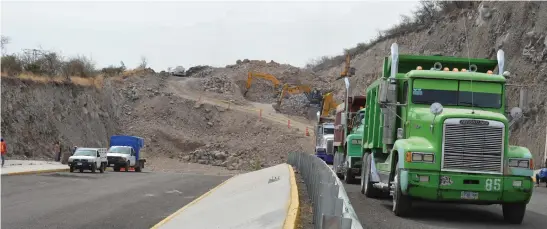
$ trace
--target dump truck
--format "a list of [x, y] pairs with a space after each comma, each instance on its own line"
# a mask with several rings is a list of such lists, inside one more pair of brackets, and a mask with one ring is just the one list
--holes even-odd
[[334, 144], [335, 149], [333, 167], [338, 177], [345, 180], [346, 183], [351, 184], [356, 182], [356, 176], [360, 176], [362, 149], [361, 145], [363, 128], [363, 119], [365, 114], [366, 96], [348, 96], [345, 103], [339, 105], [336, 109]]
[[[389, 193], [392, 198], [392, 210], [396, 216], [404, 217], [409, 213], [413, 202], [421, 200], [446, 203], [491, 204], [501, 204], [505, 221], [512, 224], [521, 224], [533, 191], [533, 158], [528, 148], [510, 145], [508, 139], [510, 127], [522, 117], [522, 110], [517, 107], [507, 110], [506, 77], [510, 76], [510, 72], [504, 70], [504, 50], [498, 50], [497, 60], [440, 56], [398, 55], [398, 44], [392, 43], [390, 57], [384, 57], [382, 76], [366, 88], [367, 102], [365, 110], [365, 126], [362, 139], [363, 153], [362, 158], [361, 191], [366, 197], [373, 198]], [[494, 73], [496, 66], [498, 71]]]
[[144, 167], [146, 160], [141, 150], [144, 146], [144, 139], [140, 137], [134, 136], [116, 135], [110, 137], [110, 147], [107, 153], [108, 167], [113, 167], [114, 171], [118, 172], [123, 167], [127, 173], [132, 167], [137, 172], [141, 172]]

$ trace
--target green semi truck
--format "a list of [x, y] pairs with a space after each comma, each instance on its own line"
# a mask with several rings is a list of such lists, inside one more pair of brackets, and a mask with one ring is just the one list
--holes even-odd
[[[504, 70], [504, 55], [502, 49], [497, 52], [497, 60], [434, 56], [398, 55], [398, 47], [395, 42], [391, 48], [391, 56], [384, 59], [383, 75], [368, 87], [362, 141], [361, 192], [369, 198], [374, 198], [388, 193], [392, 197], [394, 214], [403, 217], [410, 213], [412, 202], [422, 200], [438, 202], [480, 204], [501, 204], [504, 218], [508, 223], [521, 224], [533, 191], [533, 160], [530, 151], [524, 147], [508, 145], [509, 127], [523, 116], [520, 108], [507, 109], [506, 78], [510, 73]], [[493, 73], [497, 65], [498, 74]]]

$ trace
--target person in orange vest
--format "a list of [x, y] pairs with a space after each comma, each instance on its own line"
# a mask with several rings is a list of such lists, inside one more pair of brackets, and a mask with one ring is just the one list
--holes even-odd
[[0, 148], [2, 164], [1, 165], [3, 168], [5, 160], [5, 155], [7, 151], [7, 147], [5, 142], [3, 138], [1, 138]]

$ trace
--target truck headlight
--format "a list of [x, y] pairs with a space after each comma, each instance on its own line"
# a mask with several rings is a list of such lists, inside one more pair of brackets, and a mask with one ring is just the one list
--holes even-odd
[[433, 163], [435, 158], [433, 153], [415, 152], [407, 152], [407, 162], [424, 162]]
[[533, 163], [532, 159], [518, 158], [512, 158], [510, 159], [509, 160], [509, 167], [519, 168], [532, 169], [533, 169]]

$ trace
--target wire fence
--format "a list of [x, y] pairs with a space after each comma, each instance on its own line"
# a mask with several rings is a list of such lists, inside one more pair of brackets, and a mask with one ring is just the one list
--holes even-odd
[[313, 211], [313, 220], [314, 228], [319, 229], [361, 229], [363, 228], [350, 202], [342, 183], [331, 168], [323, 161], [313, 155], [306, 153], [293, 152], [289, 154], [288, 163], [296, 168], [296, 172], [300, 173], [306, 185], [307, 190], [310, 195]]

